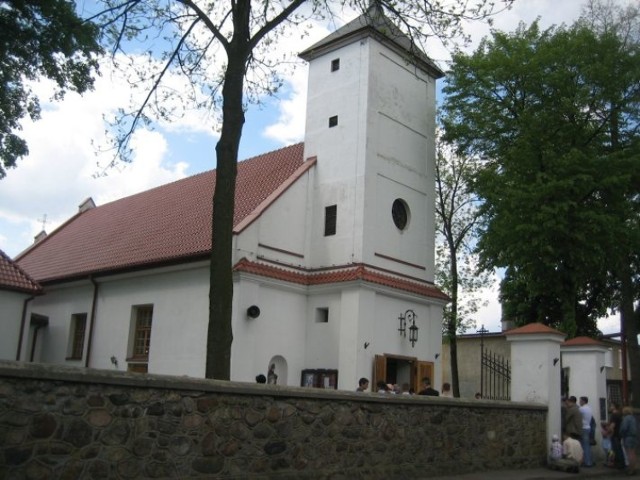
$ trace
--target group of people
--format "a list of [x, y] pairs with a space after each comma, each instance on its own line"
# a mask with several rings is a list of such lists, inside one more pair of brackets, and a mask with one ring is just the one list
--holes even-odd
[[[592, 447], [596, 444], [596, 423], [587, 397], [583, 396], [578, 400], [573, 395], [563, 400], [562, 419], [562, 445], [557, 435], [553, 435], [549, 464], [551, 468], [574, 472], [578, 472], [581, 466], [588, 468], [594, 466]], [[636, 461], [637, 429], [636, 420], [630, 407], [624, 407], [621, 411], [618, 404], [612, 403], [609, 414], [609, 420], [602, 420], [600, 427], [602, 438], [602, 448], [604, 452], [607, 466], [625, 470], [628, 474], [632, 475], [636, 473]]]
[[[441, 392], [431, 386], [431, 381], [429, 377], [424, 377], [422, 380], [422, 388], [417, 393], [419, 395], [448, 397], [452, 398], [453, 394], [450, 383], [446, 382], [443, 383]], [[375, 391], [378, 393], [403, 394], [408, 394], [412, 395], [416, 393], [408, 383], [404, 383], [400, 385], [396, 384], [389, 384], [382, 380], [377, 382]], [[363, 376], [359, 381], [356, 391], [361, 392], [369, 391], [369, 380]], [[479, 392], [474, 395], [477, 400], [483, 398]]]
[[601, 430], [603, 439], [602, 446], [605, 451], [608, 465], [622, 469], [626, 468], [627, 474], [634, 475], [636, 472], [637, 459], [636, 456], [637, 436], [638, 436], [636, 419], [630, 406], [625, 406], [621, 410], [618, 404], [613, 404], [610, 411], [609, 422], [605, 421], [601, 422]]
[[[376, 383], [376, 392], [379, 393], [398, 394], [411, 395], [416, 394], [415, 390], [410, 387], [409, 383], [404, 383], [400, 385], [396, 384], [387, 384], [385, 381], [381, 380]], [[416, 393], [419, 395], [452, 397], [451, 386], [449, 383], [444, 382], [442, 389], [442, 394], [431, 386], [431, 381], [429, 377], [424, 377], [422, 380], [422, 388]], [[366, 392], [369, 388], [369, 379], [362, 377], [359, 381], [356, 391], [361, 392]]]

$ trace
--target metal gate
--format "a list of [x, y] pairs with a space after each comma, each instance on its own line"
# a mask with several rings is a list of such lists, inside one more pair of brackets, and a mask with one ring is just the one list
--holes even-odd
[[510, 392], [511, 370], [509, 360], [503, 356], [487, 351], [482, 346], [481, 351], [481, 388], [480, 392], [483, 399], [502, 400], [510, 400]]

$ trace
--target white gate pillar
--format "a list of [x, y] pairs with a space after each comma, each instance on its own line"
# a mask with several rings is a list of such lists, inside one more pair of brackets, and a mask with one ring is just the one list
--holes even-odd
[[[606, 419], [607, 404], [605, 359], [609, 347], [598, 341], [585, 336], [574, 338], [565, 342], [561, 345], [562, 367], [568, 370], [568, 386], [569, 394], [579, 399], [582, 395], [587, 397], [597, 425], [596, 432], [597, 445], [601, 445], [600, 421]], [[602, 460], [602, 449], [593, 447], [594, 459]]]
[[566, 335], [559, 331], [539, 323], [533, 323], [505, 332], [505, 336], [511, 344], [511, 400], [516, 401], [543, 403], [548, 405], [547, 426], [547, 450], [551, 443], [552, 434], [560, 434], [561, 414], [561, 375], [560, 346]]

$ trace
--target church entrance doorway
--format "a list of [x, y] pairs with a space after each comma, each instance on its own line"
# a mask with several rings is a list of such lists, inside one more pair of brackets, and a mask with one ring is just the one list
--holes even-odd
[[402, 356], [390, 354], [375, 355], [371, 387], [374, 392], [378, 390], [376, 386], [378, 381], [383, 381], [388, 384], [394, 384], [402, 386], [404, 383], [408, 383], [411, 390], [417, 393], [421, 387], [421, 378], [428, 377], [433, 380], [433, 376], [434, 366], [433, 362], [428, 362], [419, 360], [415, 357]]

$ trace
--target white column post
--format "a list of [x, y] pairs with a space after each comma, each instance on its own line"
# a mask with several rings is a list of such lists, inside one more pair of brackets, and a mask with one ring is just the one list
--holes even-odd
[[566, 334], [539, 323], [533, 323], [504, 333], [511, 346], [511, 400], [516, 401], [543, 403], [548, 405], [547, 428], [547, 449], [549, 448], [553, 434], [560, 434], [561, 424], [561, 376], [560, 345], [564, 340]]
[[[601, 438], [599, 424], [600, 420], [606, 419], [606, 401], [607, 397], [606, 388], [606, 354], [608, 350], [607, 346], [589, 337], [577, 337], [565, 342], [561, 345], [562, 363], [563, 368], [567, 368], [569, 381], [568, 387], [569, 393], [579, 399], [582, 395], [588, 397], [588, 403], [593, 413], [596, 424], [596, 441], [600, 446]], [[603, 460], [602, 448], [592, 448], [594, 459]]]

